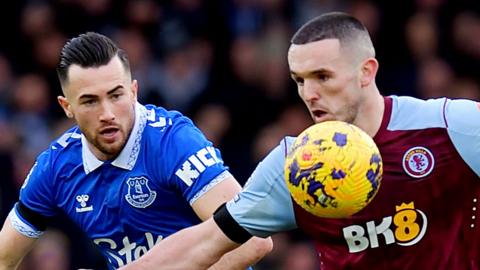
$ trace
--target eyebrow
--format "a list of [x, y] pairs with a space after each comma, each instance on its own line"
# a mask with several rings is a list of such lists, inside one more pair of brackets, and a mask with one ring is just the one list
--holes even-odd
[[[305, 77], [312, 76], [312, 75], [325, 74], [329, 74], [333, 73], [331, 71], [324, 68], [319, 68], [321, 69], [311, 71], [307, 73], [301, 75], [305, 75]], [[293, 71], [290, 71], [290, 75], [300, 77], [300, 75]]]
[[[83, 94], [85, 95], [81, 95], [78, 99], [80, 100], [81, 99], [96, 98], [97, 96], [98, 95], [88, 94]], [[107, 95], [109, 95], [113, 93], [118, 90], [123, 88], [123, 85], [117, 85], [117, 86], [107, 92]]]

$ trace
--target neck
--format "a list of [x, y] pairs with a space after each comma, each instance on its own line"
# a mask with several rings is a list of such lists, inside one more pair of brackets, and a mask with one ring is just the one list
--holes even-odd
[[379, 92], [376, 87], [370, 91], [370, 94], [365, 97], [365, 101], [359, 110], [356, 120], [352, 123], [364, 130], [369, 136], [374, 137], [380, 128], [382, 122], [385, 106], [383, 96]]

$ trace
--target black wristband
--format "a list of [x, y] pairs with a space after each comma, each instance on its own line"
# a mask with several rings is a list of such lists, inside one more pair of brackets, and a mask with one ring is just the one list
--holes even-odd
[[214, 220], [219, 227], [228, 238], [237, 243], [242, 244], [249, 240], [253, 236], [237, 223], [228, 211], [226, 207], [226, 203], [224, 203], [214, 212], [213, 217]]
[[20, 201], [15, 205], [17, 211], [18, 211], [19, 215], [38, 230], [43, 231], [47, 228], [48, 218], [32, 210], [26, 206]]

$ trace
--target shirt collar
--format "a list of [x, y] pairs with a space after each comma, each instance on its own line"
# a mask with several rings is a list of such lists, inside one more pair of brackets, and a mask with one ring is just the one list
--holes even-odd
[[[140, 144], [142, 136], [143, 131], [145, 127], [147, 115], [147, 111], [145, 107], [139, 103], [136, 103], [135, 108], [135, 116], [134, 125], [128, 140], [126, 144], [120, 153], [115, 160], [111, 163], [114, 166], [128, 170], [132, 170], [135, 164], [139, 154], [140, 148]], [[88, 142], [83, 134], [81, 135], [82, 151], [82, 157], [84, 169], [86, 174], [88, 174], [101, 166], [104, 162], [98, 159], [91, 151], [88, 146]]]

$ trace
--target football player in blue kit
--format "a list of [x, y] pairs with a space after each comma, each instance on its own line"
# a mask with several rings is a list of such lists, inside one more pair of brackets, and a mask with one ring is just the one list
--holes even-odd
[[[138, 82], [132, 79], [127, 55], [108, 38], [97, 33], [89, 32], [72, 39], [66, 43], [61, 52], [57, 71], [64, 95], [57, 98], [67, 117], [75, 119], [77, 125], [63, 134], [38, 156], [20, 191], [20, 198], [10, 213], [0, 233], [0, 269], [15, 269], [56, 215], [63, 212], [83, 230], [99, 248], [108, 261], [110, 269], [120, 267], [140, 257], [165, 237], [209, 218], [216, 208], [239, 192], [241, 187], [223, 163], [219, 150], [214, 147], [191, 121], [180, 113], [151, 105], [143, 105], [137, 102]], [[246, 269], [272, 249], [272, 241], [256, 238], [223, 257], [213, 268], [218, 269]]]

